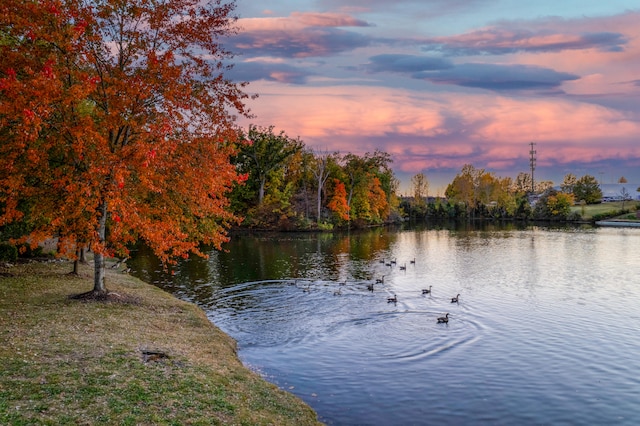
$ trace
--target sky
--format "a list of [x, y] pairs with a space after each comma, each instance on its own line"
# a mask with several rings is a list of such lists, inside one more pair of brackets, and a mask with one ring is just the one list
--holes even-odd
[[534, 142], [535, 160], [534, 180], [561, 183], [566, 174], [595, 176], [601, 183], [615, 183], [622, 177], [640, 186], [640, 5], [637, 0], [352, 0], [236, 0], [239, 32], [223, 42], [234, 54], [234, 68], [226, 75], [236, 81], [249, 81], [246, 93], [259, 96], [246, 102], [254, 117], [240, 120], [240, 125], [270, 126], [304, 142], [306, 147], [319, 153], [334, 152], [362, 155], [380, 150], [391, 154], [393, 172], [400, 181], [400, 193], [410, 193], [412, 176], [423, 172], [429, 183], [429, 195], [441, 195], [466, 163], [501, 177], [515, 177], [521, 172], [530, 173], [530, 143]]

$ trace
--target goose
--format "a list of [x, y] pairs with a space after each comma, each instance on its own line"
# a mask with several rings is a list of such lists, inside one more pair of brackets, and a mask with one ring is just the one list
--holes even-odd
[[373, 292], [374, 290], [374, 284], [372, 283], [368, 284], [367, 285], [367, 290]]
[[385, 260], [384, 259], [380, 259], [379, 262], [379, 263], [384, 264], [385, 262]]
[[382, 277], [378, 279], [376, 279], [376, 283], [384, 283], [384, 281], [385, 275], [382, 275]]
[[397, 297], [394, 293], [393, 297], [390, 297], [387, 299], [388, 303], [396, 303], [397, 301]]
[[389, 262], [392, 264], [396, 264], [397, 263], [396, 259], [392, 260]]
[[398, 268], [401, 270], [406, 270], [406, 264], [405, 264], [401, 266]]
[[303, 288], [303, 292], [310, 292], [311, 290], [311, 284], [308, 284], [307, 286]]
[[441, 317], [437, 318], [437, 323], [448, 323], [448, 319], [449, 313], [448, 313], [443, 317]]
[[416, 262], [415, 258], [414, 257], [411, 261], [410, 259], [410, 264], [415, 264]]
[[459, 302], [459, 298], [460, 294], [456, 294], [458, 295], [456, 296], [451, 299], [451, 303], [457, 303]]
[[422, 289], [422, 294], [429, 294], [433, 291], [431, 291], [432, 286], [430, 285], [428, 289]]

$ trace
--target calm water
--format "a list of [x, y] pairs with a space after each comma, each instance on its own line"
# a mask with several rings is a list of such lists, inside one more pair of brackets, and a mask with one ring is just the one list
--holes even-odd
[[[162, 274], [153, 258], [141, 252], [131, 264], [137, 275], [203, 307], [213, 322], [238, 341], [240, 359], [269, 380], [302, 398], [318, 412], [321, 420], [330, 425], [532, 424], [633, 425], [640, 423], [640, 229], [587, 228], [562, 230], [531, 227], [523, 229], [490, 227], [480, 230], [419, 229], [391, 231], [381, 230], [339, 235], [291, 234], [258, 237], [240, 236], [225, 246], [226, 252], [212, 252], [209, 260], [192, 259], [177, 266], [174, 277]], [[450, 312], [449, 324], [437, 324], [436, 318]], [[432, 294], [422, 295], [422, 289], [432, 285]], [[366, 288], [384, 275], [385, 282]], [[386, 301], [394, 293], [398, 303]], [[459, 292], [459, 303], [449, 302]]]

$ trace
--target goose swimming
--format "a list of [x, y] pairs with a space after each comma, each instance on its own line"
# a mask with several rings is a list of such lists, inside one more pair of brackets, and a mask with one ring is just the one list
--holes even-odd
[[457, 303], [459, 302], [459, 298], [460, 294], [456, 294], [458, 295], [456, 296], [451, 299], [451, 303]]
[[449, 317], [448, 319], [449, 313], [448, 313], [443, 317], [441, 317], [437, 318], [437, 323], [448, 323]]
[[397, 301], [397, 297], [394, 293], [393, 297], [389, 297], [388, 299], [388, 303], [396, 303]]
[[428, 289], [422, 289], [422, 294], [429, 294], [433, 291], [431, 291], [432, 286], [430, 285]]

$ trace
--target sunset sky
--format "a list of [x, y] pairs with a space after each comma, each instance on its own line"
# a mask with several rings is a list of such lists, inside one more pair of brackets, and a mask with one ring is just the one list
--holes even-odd
[[403, 193], [408, 192], [411, 176], [423, 172], [430, 183], [430, 195], [440, 195], [465, 163], [505, 177], [515, 177], [520, 172], [529, 172], [529, 142], [535, 142], [537, 162], [534, 178], [559, 184], [567, 173], [595, 176], [602, 183], [614, 183], [623, 175], [632, 184], [640, 184], [640, 7], [637, 0], [540, 0], [527, 2], [519, 0], [292, 0], [270, 1], [237, 0], [240, 32], [224, 44], [236, 54], [230, 78], [250, 82], [246, 93], [260, 95], [247, 103], [256, 117], [241, 123], [272, 126], [319, 152], [351, 152], [359, 155], [379, 149], [389, 153]]

